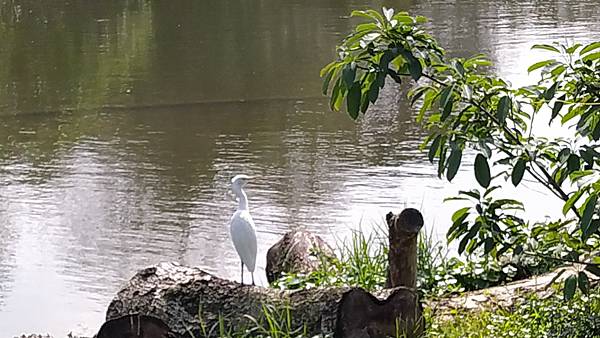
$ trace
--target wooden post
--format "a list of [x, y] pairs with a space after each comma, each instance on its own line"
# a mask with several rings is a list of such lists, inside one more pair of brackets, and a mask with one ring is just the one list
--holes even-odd
[[418, 234], [424, 223], [423, 216], [418, 210], [411, 208], [406, 208], [399, 215], [395, 215], [390, 212], [386, 216], [386, 220], [388, 225], [389, 247], [388, 261], [389, 267], [386, 283], [386, 288], [392, 288], [401, 286], [416, 290], [417, 256]]

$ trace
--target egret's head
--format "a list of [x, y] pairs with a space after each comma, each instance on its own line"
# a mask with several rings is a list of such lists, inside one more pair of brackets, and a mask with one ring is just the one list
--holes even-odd
[[233, 187], [241, 188], [245, 186], [250, 178], [249, 176], [245, 175], [241, 174], [243, 175], [237, 175], [232, 178], [231, 182]]

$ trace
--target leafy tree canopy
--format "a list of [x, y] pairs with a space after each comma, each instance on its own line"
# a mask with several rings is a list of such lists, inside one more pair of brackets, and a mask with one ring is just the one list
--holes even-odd
[[[339, 57], [322, 69], [323, 93], [329, 95], [331, 110], [346, 109], [351, 118], [356, 119], [375, 103], [388, 78], [397, 83], [410, 82], [414, 84], [407, 96], [417, 113], [416, 120], [428, 134], [422, 144], [430, 161], [437, 164], [438, 174], [452, 181], [461, 166], [463, 154], [467, 149], [476, 153], [473, 171], [479, 187], [459, 193], [458, 199], [471, 201], [470, 206], [457, 210], [453, 215], [447, 239], [459, 241], [458, 253], [480, 253], [491, 259], [507, 259], [512, 262], [532, 256], [584, 264], [579, 272], [565, 278], [565, 298], [572, 298], [577, 288], [588, 291], [588, 272], [600, 276], [600, 258], [595, 256], [600, 246], [598, 203], [600, 188], [598, 141], [600, 137], [600, 41], [585, 45], [539, 44], [532, 47], [550, 52], [554, 57], [529, 66], [528, 71], [542, 73], [537, 84], [514, 88], [506, 81], [485, 71], [492, 64], [487, 57], [481, 54], [466, 58], [450, 58], [438, 43], [422, 26], [426, 18], [384, 8], [382, 13], [373, 10], [353, 11], [352, 16], [365, 19], [345, 38], [337, 49]], [[526, 174], [562, 201], [564, 218], [545, 224], [529, 224], [514, 211], [524, 209], [521, 201], [509, 199], [495, 199], [493, 194], [503, 179], [518, 187]], [[550, 139], [536, 136], [533, 132], [533, 119], [544, 119], [550, 124], [555, 121], [573, 130], [574, 137]]]

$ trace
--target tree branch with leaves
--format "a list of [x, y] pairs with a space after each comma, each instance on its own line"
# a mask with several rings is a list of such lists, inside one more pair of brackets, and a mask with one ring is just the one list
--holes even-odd
[[[543, 242], [545, 250], [555, 248], [553, 259], [584, 264], [586, 270], [600, 277], [600, 259], [594, 256], [600, 245], [598, 198], [600, 194], [600, 155], [598, 151], [600, 135], [600, 41], [585, 45], [540, 44], [532, 47], [552, 53], [556, 57], [530, 65], [528, 72], [541, 72], [541, 78], [533, 85], [514, 88], [506, 81], [485, 71], [492, 63], [482, 53], [469, 58], [449, 58], [439, 44], [422, 26], [426, 18], [384, 8], [381, 14], [374, 10], [354, 11], [351, 16], [365, 19], [337, 48], [338, 58], [322, 69], [323, 93], [330, 96], [330, 109], [339, 111], [344, 105], [352, 120], [367, 113], [370, 105], [375, 103], [388, 78], [397, 83], [410, 82], [414, 84], [406, 96], [416, 111], [416, 120], [427, 133], [422, 146], [432, 164], [436, 163], [439, 177], [444, 176], [451, 182], [461, 166], [464, 151], [475, 152], [474, 175], [480, 187], [469, 191], [461, 191], [456, 199], [472, 201], [472, 206], [459, 209], [453, 215], [448, 240], [459, 240], [458, 252], [471, 254], [479, 252], [494, 259], [509, 257], [513, 260], [523, 255], [532, 255], [527, 244], [532, 237]], [[493, 192], [501, 187], [501, 180], [509, 181], [515, 186], [520, 185], [526, 173], [537, 183], [562, 201], [564, 218], [545, 225], [530, 225], [514, 211], [523, 211], [523, 204], [518, 200], [493, 198]], [[549, 124], [555, 122], [571, 129], [573, 137], [550, 139], [536, 136], [533, 127], [535, 118], [546, 118]], [[586, 272], [579, 271], [578, 275], [566, 277], [565, 297], [571, 298], [577, 286], [586, 293], [589, 283]]]

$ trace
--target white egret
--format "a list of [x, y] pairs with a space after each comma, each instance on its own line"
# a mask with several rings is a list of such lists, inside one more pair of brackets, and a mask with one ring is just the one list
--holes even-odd
[[241, 261], [241, 283], [243, 283], [244, 264], [250, 272], [252, 277], [252, 285], [255, 285], [253, 273], [254, 273], [257, 253], [257, 243], [255, 230], [255, 226], [249, 211], [247, 196], [243, 189], [250, 177], [245, 175], [237, 175], [231, 179], [232, 186], [232, 190], [238, 198], [239, 202], [238, 208], [233, 215], [230, 221], [230, 233], [232, 241]]

